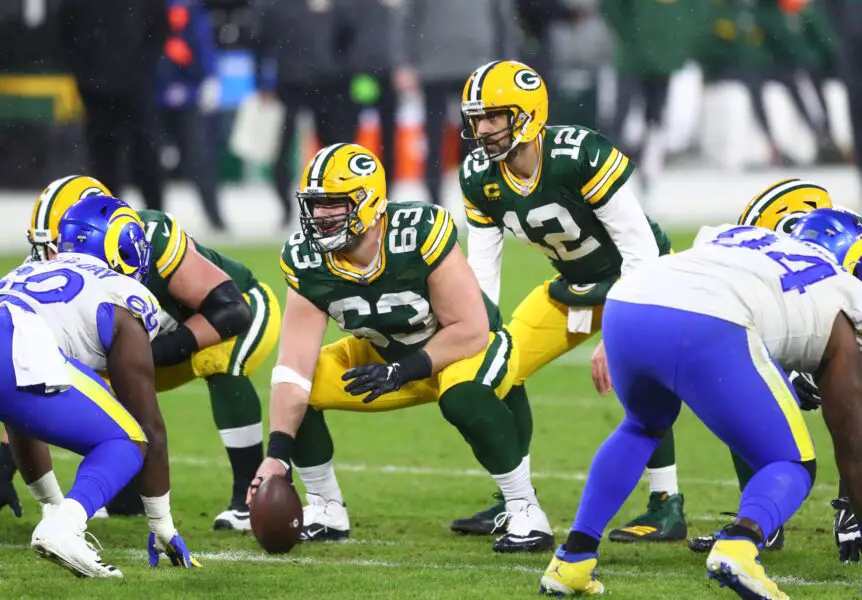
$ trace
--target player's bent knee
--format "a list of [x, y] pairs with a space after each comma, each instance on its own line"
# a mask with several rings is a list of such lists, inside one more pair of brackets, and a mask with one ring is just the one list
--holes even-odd
[[808, 473], [810, 477], [810, 485], [812, 488], [816, 480], [817, 468], [816, 459], [813, 459], [805, 461], [794, 461], [801, 465]]
[[659, 440], [663, 439], [666, 433], [672, 428], [669, 424], [666, 427], [648, 426], [644, 424], [639, 420], [630, 416], [626, 416], [620, 425], [620, 429], [626, 432], [638, 435], [645, 436]]

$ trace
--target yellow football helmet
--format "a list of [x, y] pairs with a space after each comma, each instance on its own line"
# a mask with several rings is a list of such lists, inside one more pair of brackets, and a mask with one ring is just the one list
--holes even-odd
[[812, 182], [798, 178], [779, 180], [761, 192], [750, 201], [738, 220], [738, 225], [749, 225], [767, 228], [782, 233], [789, 234], [796, 222], [804, 215], [816, 209], [833, 207], [829, 194], [824, 188]]
[[[509, 153], [521, 143], [529, 143], [540, 135], [547, 122], [548, 114], [548, 95], [547, 88], [541, 76], [525, 64], [516, 61], [506, 60], [487, 63], [474, 71], [465, 84], [462, 96], [461, 110], [464, 121], [463, 139], [477, 143], [490, 160], [503, 161]], [[509, 147], [498, 153], [490, 153], [476, 127], [478, 118], [501, 111], [508, 112], [508, 127], [483, 137], [497, 136], [501, 131], [509, 131]]]
[[[386, 179], [384, 169], [378, 158], [369, 150], [357, 144], [338, 143], [321, 149], [310, 161], [303, 172], [300, 189], [296, 193], [300, 206], [300, 221], [303, 232], [310, 243], [320, 251], [327, 252], [342, 250], [372, 227], [384, 212], [387, 205]], [[332, 208], [343, 207], [343, 211], [333, 212]]]
[[57, 253], [56, 241], [58, 236], [58, 227], [60, 220], [69, 207], [81, 199], [96, 195], [100, 195], [112, 197], [113, 195], [102, 183], [92, 177], [77, 175], [72, 175], [55, 180], [46, 187], [39, 196], [33, 208], [30, 226], [27, 233], [27, 238], [31, 245], [31, 255], [34, 260], [47, 260], [46, 249]]

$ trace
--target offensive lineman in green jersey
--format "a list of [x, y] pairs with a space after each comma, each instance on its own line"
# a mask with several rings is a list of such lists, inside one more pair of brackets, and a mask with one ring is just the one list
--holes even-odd
[[[533, 69], [516, 61], [494, 61], [475, 69], [466, 82], [461, 102], [466, 131], [461, 135], [479, 146], [468, 155], [460, 172], [460, 183], [467, 215], [469, 260], [484, 292], [495, 302], [499, 296], [504, 227], [513, 233], [519, 241], [535, 246], [547, 255], [559, 275], [534, 289], [513, 313], [509, 328], [521, 351], [519, 375], [507, 401], [520, 416], [522, 453], [528, 457], [532, 425], [524, 381], [540, 368], [589, 338], [600, 329], [602, 308], [607, 292], [618, 278], [647, 259], [670, 252], [670, 243], [664, 232], [645, 216], [628, 182], [635, 166], [600, 134], [579, 126], [547, 126], [548, 98], [545, 83]], [[672, 431], [667, 433], [648, 466], [651, 492], [647, 512], [609, 535], [609, 540], [625, 542], [686, 539], [687, 529], [683, 514], [683, 497], [678, 491]], [[452, 529], [464, 533], [490, 533], [501, 506], [496, 505], [469, 518], [453, 521]], [[592, 373], [597, 390], [603, 395], [612, 388], [601, 341], [592, 357]]]
[[[348, 538], [351, 526], [332, 463], [334, 445], [323, 414], [327, 410], [377, 412], [437, 401], [444, 418], [456, 427], [471, 447], [478, 461], [496, 479], [505, 499], [509, 525], [492, 547], [498, 552], [535, 552], [553, 548], [554, 540], [550, 525], [536, 498], [526, 462], [511, 441], [518, 434], [515, 417], [501, 400], [508, 392], [517, 373], [517, 353], [496, 306], [485, 298], [459, 246], [453, 219], [445, 209], [423, 203], [388, 204], [384, 168], [371, 152], [357, 144], [337, 144], [320, 149], [305, 169], [299, 193], [302, 229], [290, 237], [282, 251], [281, 266], [288, 285], [277, 366], [273, 369], [270, 408], [271, 433], [266, 457], [248, 494], [254, 494], [265, 477], [289, 475], [291, 460], [307, 491], [302, 539], [309, 542]], [[350, 336], [320, 348], [330, 317]]]
[[[161, 304], [160, 320], [163, 332], [152, 343], [157, 391], [172, 389], [196, 378], [205, 378], [209, 390], [213, 415], [233, 470], [233, 493], [228, 509], [216, 515], [214, 529], [250, 530], [249, 512], [245, 502], [246, 490], [263, 455], [261, 406], [257, 393], [249, 377], [272, 351], [277, 343], [280, 310], [277, 299], [268, 286], [258, 281], [247, 267], [194, 241], [171, 215], [160, 211], [138, 211], [152, 249], [152, 262], [147, 286]], [[52, 182], [42, 193], [35, 204], [28, 236], [32, 249], [31, 259], [49, 259], [56, 251], [57, 229], [60, 219], [69, 207], [83, 197], [94, 194], [113, 195], [101, 182], [86, 176], [68, 176]], [[62, 501], [62, 494], [50, 468], [50, 456], [43, 452], [37, 464], [21, 470], [33, 495], [44, 504]], [[143, 508], [135, 485], [129, 485], [107, 508], [113, 514], [136, 514]]]

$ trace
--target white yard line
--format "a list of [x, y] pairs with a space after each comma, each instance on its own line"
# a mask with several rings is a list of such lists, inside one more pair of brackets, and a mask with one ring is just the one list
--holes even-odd
[[[260, 563], [273, 564], [350, 567], [364, 567], [369, 568], [456, 571], [515, 572], [535, 574], [538, 578], [542, 569], [523, 565], [483, 565], [456, 563], [410, 563], [398, 561], [385, 561], [365, 559], [326, 559], [311, 557], [276, 556], [246, 551], [206, 552], [195, 555], [204, 562]], [[779, 584], [803, 586], [827, 586], [857, 587], [862, 585], [862, 581], [818, 581], [795, 577], [776, 576], [772, 578]], [[645, 571], [618, 569], [605, 569], [600, 566], [598, 570], [599, 576], [642, 578]], [[146, 551], [128, 548], [120, 549], [107, 548], [103, 553], [106, 557], [120, 553], [132, 559], [143, 561], [148, 557]], [[693, 579], [697, 575], [672, 571], [659, 571], [661, 578], [684, 579]], [[29, 550], [29, 546], [20, 544], [0, 544], [0, 549], [21, 550]], [[381, 540], [359, 540], [358, 543], [374, 543]], [[400, 545], [400, 542], [391, 541], [391, 545]]]
[[[430, 476], [449, 478], [477, 477], [490, 479], [490, 475], [485, 471], [480, 469], [459, 469], [396, 465], [371, 465], [359, 463], [336, 463], [336, 470], [342, 472], [391, 475]], [[212, 458], [175, 454], [170, 457], [171, 463], [179, 465], [210, 467], [228, 466], [226, 460], [217, 460]], [[583, 472], [545, 471], [533, 471], [531, 475], [534, 480], [556, 480], [584, 482], [588, 474]], [[738, 481], [734, 479], [717, 479], [680, 477], [681, 487], [688, 484], [729, 487], [738, 487]], [[52, 449], [52, 455], [55, 460], [79, 462], [82, 458], [67, 451]], [[819, 491], [823, 490], [834, 491], [835, 485], [823, 484], [815, 484], [814, 489]]]

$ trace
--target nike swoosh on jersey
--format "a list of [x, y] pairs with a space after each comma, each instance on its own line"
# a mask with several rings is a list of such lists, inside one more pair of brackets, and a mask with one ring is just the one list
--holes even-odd
[[589, 161], [591, 167], [595, 167], [598, 163], [599, 158], [600, 154], [600, 150], [599, 152], [598, 150], [593, 160]]
[[164, 230], [163, 233], [164, 237], [170, 237], [170, 231], [168, 227], [167, 223], [163, 223]]

